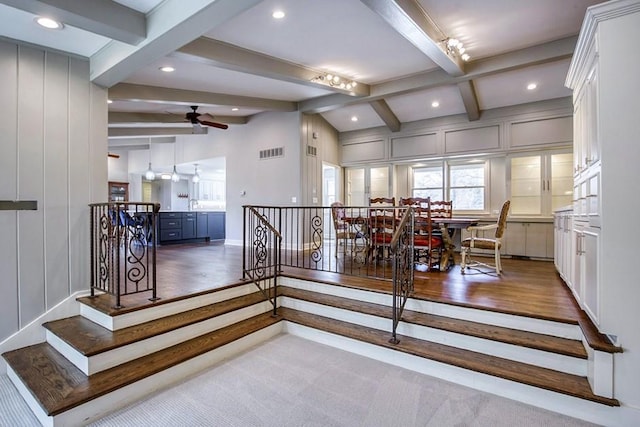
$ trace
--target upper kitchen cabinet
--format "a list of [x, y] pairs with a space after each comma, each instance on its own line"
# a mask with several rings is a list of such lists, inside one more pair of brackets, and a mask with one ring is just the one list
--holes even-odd
[[573, 194], [573, 176], [572, 169], [573, 157], [570, 151], [546, 151], [534, 154], [510, 156], [508, 171], [509, 175], [511, 208], [510, 214], [516, 216], [552, 216], [554, 210], [572, 204]]
[[108, 187], [109, 201], [114, 202], [126, 201], [129, 199], [128, 194], [129, 188], [129, 184], [125, 182], [112, 182], [114, 181], [108, 183]]

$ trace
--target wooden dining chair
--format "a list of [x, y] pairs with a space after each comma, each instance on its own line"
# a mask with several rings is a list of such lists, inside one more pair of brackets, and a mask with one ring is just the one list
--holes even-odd
[[368, 226], [371, 249], [370, 253], [373, 259], [385, 258], [385, 250], [388, 250], [394, 233], [396, 229], [397, 218], [395, 208], [389, 208], [395, 206], [395, 197], [385, 198], [371, 198], [368, 204], [372, 207], [369, 211]]
[[[501, 261], [500, 257], [501, 241], [506, 228], [506, 222], [510, 205], [510, 200], [507, 200], [502, 206], [497, 223], [483, 226], [471, 226], [466, 228], [472, 235], [468, 238], [464, 239], [461, 243], [461, 273], [465, 275], [465, 269], [470, 267], [483, 266], [496, 271], [499, 276], [502, 271]], [[472, 260], [471, 257], [473, 248], [478, 249], [492, 250], [494, 253], [494, 264], [486, 263], [479, 261], [478, 259]], [[482, 232], [490, 231], [495, 229], [494, 238], [479, 237], [477, 233]]]
[[345, 255], [346, 253], [347, 247], [354, 247], [356, 239], [362, 237], [361, 232], [358, 232], [350, 223], [345, 220], [346, 216], [346, 210], [342, 202], [338, 202], [331, 203], [331, 211], [335, 235], [335, 252], [334, 256], [338, 257], [340, 243], [343, 244]]
[[425, 198], [414, 197], [410, 198], [400, 198], [400, 206], [409, 206], [413, 207], [414, 213], [414, 258], [416, 263], [422, 263], [423, 257], [429, 270], [440, 264], [441, 250], [443, 246], [442, 238], [433, 234], [433, 221], [431, 217], [431, 212], [430, 197]]

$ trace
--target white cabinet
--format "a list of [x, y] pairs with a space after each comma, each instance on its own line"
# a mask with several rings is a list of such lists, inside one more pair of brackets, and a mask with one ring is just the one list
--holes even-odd
[[502, 254], [516, 256], [522, 256], [541, 259], [553, 259], [554, 247], [553, 223], [531, 222], [515, 222], [509, 221], [505, 233], [504, 240], [507, 244]]
[[599, 244], [600, 230], [594, 227], [590, 227], [585, 223], [575, 222], [573, 229], [574, 244], [573, 275], [573, 291], [582, 306], [597, 326], [599, 323], [599, 298], [600, 288], [599, 265]]
[[345, 195], [346, 206], [368, 206], [370, 198], [390, 197], [392, 190], [392, 186], [390, 166], [386, 165], [382, 166], [351, 167], [346, 169]]
[[538, 154], [514, 155], [510, 157], [508, 176], [511, 203], [510, 216], [551, 216], [554, 210], [570, 204], [574, 196], [572, 162], [573, 157], [571, 153], [566, 151], [546, 151]]
[[595, 163], [600, 159], [599, 110], [599, 97], [598, 93], [599, 89], [598, 68], [597, 56], [595, 50], [595, 44], [590, 46], [587, 56], [587, 69], [583, 83], [575, 89], [574, 96], [574, 173], [578, 175]]
[[558, 272], [570, 289], [574, 290], [573, 281], [573, 252], [572, 209], [562, 209], [555, 212], [554, 217], [554, 262]]

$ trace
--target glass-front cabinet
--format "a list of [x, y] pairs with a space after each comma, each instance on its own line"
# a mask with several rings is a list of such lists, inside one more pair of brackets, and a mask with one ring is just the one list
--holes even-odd
[[538, 154], [515, 155], [510, 156], [509, 169], [509, 175], [511, 207], [510, 214], [516, 216], [551, 216], [555, 210], [561, 207], [571, 205], [573, 197], [573, 153], [563, 151], [561, 152], [542, 152]]
[[128, 190], [129, 184], [125, 182], [116, 182], [110, 181], [112, 182], [108, 182], [109, 201], [113, 202], [128, 201]]
[[390, 197], [392, 188], [391, 175], [391, 167], [387, 165], [381, 166], [353, 167], [346, 169], [345, 196], [345, 204], [348, 206], [368, 206], [370, 198]]

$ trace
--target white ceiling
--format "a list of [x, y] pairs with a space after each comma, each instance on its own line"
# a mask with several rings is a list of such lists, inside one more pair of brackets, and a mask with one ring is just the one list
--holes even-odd
[[[0, 36], [90, 57], [94, 82], [109, 87], [114, 99], [109, 112], [157, 113], [143, 125], [152, 127], [156, 121], [176, 121], [194, 103], [201, 105], [200, 112], [207, 112], [234, 126], [241, 126], [244, 118], [267, 110], [318, 112], [340, 132], [384, 126], [394, 130], [394, 124], [464, 113], [473, 121], [483, 110], [569, 96], [564, 84], [570, 57], [577, 36], [586, 8], [600, 0], [410, 0], [399, 2], [416, 25], [408, 24], [396, 15], [384, 18], [389, 9], [399, 10], [394, 0], [147, 0], [94, 1], [90, 10], [82, 0], [53, 1], [0, 0]], [[464, 43], [471, 58], [459, 75], [447, 71], [432, 44], [445, 36], [456, 37]], [[362, 83], [358, 88], [369, 88], [369, 96], [349, 96], [330, 88], [310, 85], [308, 74], [327, 70]], [[64, 30], [45, 30], [34, 24], [34, 16], [46, 13], [59, 16], [66, 23]], [[221, 41], [195, 50], [188, 43], [201, 37]], [[137, 39], [135, 23], [140, 21], [147, 35]], [[279, 21], [270, 16], [275, 9], [282, 9], [287, 15]], [[177, 70], [171, 74], [158, 71], [161, 65], [173, 65]], [[119, 126], [143, 126], [133, 119]], [[530, 81], [538, 84], [536, 91], [525, 90]], [[382, 104], [383, 114], [371, 107], [375, 103]], [[465, 100], [477, 105], [475, 118], [473, 107], [465, 106]], [[179, 89], [168, 93], [158, 88]], [[414, 13], [422, 8], [427, 16]], [[432, 101], [439, 101], [439, 107], [432, 107]]]

